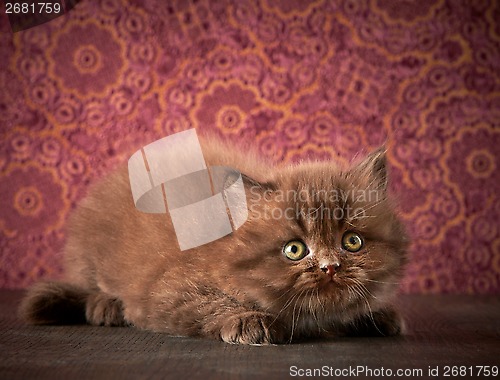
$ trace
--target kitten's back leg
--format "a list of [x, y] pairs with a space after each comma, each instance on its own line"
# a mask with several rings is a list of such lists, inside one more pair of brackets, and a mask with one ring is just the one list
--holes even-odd
[[19, 310], [20, 317], [29, 323], [36, 324], [78, 324], [85, 323], [85, 313], [86, 301], [89, 294], [85, 289], [71, 284], [53, 281], [39, 282], [29, 289], [27, 294], [21, 303]]

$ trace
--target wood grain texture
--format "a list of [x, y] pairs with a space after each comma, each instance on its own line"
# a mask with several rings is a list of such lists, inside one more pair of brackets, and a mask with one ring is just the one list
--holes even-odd
[[403, 337], [389, 338], [346, 338], [322, 341], [309, 341], [290, 345], [257, 347], [229, 345], [221, 342], [191, 338], [174, 337], [123, 327], [62, 326], [27, 326], [16, 317], [16, 309], [22, 295], [21, 291], [0, 290], [0, 379], [111, 378], [130, 379], [211, 379], [290, 378], [290, 367], [304, 368], [345, 368], [363, 366], [373, 369], [422, 369], [426, 379], [429, 367], [439, 366], [441, 374], [445, 365], [500, 365], [500, 298], [491, 296], [401, 296], [399, 301], [407, 321], [407, 332]]

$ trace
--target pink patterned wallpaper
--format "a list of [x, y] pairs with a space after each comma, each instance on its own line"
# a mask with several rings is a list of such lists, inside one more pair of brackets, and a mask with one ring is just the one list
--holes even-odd
[[92, 182], [117, 166], [141, 146], [173, 132], [194, 127], [224, 135], [235, 141], [252, 140], [264, 155], [281, 164], [309, 157], [347, 161], [387, 140], [393, 191], [399, 194], [402, 216], [414, 240], [410, 264], [400, 290], [415, 293], [500, 293], [500, 176], [499, 165], [500, 127], [500, 1], [381, 0], [311, 1], [288, 0], [232, 1], [92, 0], [79, 2], [70, 12], [42, 25], [13, 34], [2, 9], [0, 27], [0, 287], [25, 287], [40, 278], [60, 275], [65, 220]]

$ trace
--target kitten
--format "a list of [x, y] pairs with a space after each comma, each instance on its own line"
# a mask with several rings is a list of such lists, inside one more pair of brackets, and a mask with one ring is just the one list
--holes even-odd
[[208, 164], [229, 166], [243, 173], [249, 211], [249, 218], [238, 230], [216, 241], [181, 252], [168, 214], [146, 214], [136, 209], [132, 198], [127, 168], [123, 167], [94, 186], [70, 219], [65, 250], [66, 269], [64, 282], [41, 282], [32, 287], [21, 304], [20, 315], [32, 324], [55, 324], [88, 323], [93, 325], [116, 326], [132, 325], [138, 328], [184, 336], [203, 336], [241, 344], [271, 344], [291, 342], [302, 338], [333, 336], [342, 334], [395, 335], [402, 331], [402, 320], [391, 304], [406, 259], [407, 237], [388, 197], [385, 149], [378, 149], [361, 162], [348, 168], [340, 168], [330, 162], [307, 162], [285, 167], [273, 168], [248, 149], [236, 148], [217, 140], [205, 138], [202, 142], [203, 153]]

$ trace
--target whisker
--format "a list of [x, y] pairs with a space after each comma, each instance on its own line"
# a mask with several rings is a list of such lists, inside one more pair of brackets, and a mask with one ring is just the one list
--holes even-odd
[[365, 281], [377, 283], [386, 284], [400, 285], [400, 282], [395, 282], [381, 281], [369, 279], [365, 279]]
[[378, 201], [366, 208], [362, 208], [361, 211], [360, 211], [353, 215], [350, 219], [361, 219], [357, 217], [360, 215], [365, 214], [366, 214], [366, 212], [381, 204], [384, 200], [383, 198], [382, 200]]
[[[302, 295], [306, 290], [307, 289], [303, 289], [299, 294], [295, 301], [294, 306], [292, 312], [292, 326], [291, 333], [289, 341], [290, 344], [292, 341], [296, 323], [295, 316], [295, 311], [299, 300]], [[298, 320], [298, 314], [297, 316], [297, 322]], [[299, 312], [300, 314], [300, 309]]]

